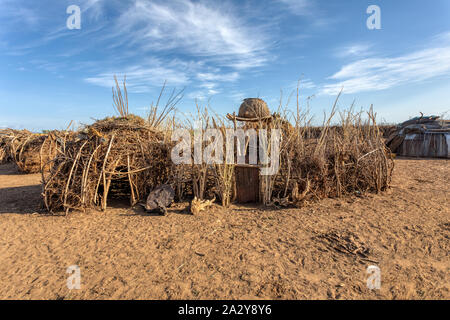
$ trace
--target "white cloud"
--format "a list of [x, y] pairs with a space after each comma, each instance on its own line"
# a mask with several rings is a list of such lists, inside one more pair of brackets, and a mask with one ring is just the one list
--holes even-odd
[[208, 57], [239, 67], [252, 67], [250, 60], [258, 61], [258, 65], [264, 61], [266, 36], [263, 30], [248, 25], [232, 7], [220, 6], [205, 2], [195, 2], [187, 0], [164, 1], [151, 1], [135, 0], [134, 5], [128, 8], [119, 18], [114, 31], [110, 37], [122, 40], [117, 45], [126, 44], [136, 46], [145, 51], [164, 51], [176, 49], [187, 54], [203, 57]]
[[84, 12], [88, 13], [90, 18], [96, 20], [98, 20], [103, 14], [103, 8], [105, 1], [106, 0], [83, 0], [81, 4], [80, 9], [81, 7], [84, 14]]
[[[114, 73], [118, 76], [126, 75], [130, 92], [152, 91], [152, 86], [160, 86], [166, 79], [169, 85], [181, 85], [194, 84], [194, 88], [201, 89], [206, 94], [218, 94], [220, 83], [238, 81], [242, 72], [266, 65], [272, 58], [269, 53], [270, 38], [269, 23], [259, 17], [254, 11], [259, 9], [235, 4], [231, 1], [183, 0], [126, 0], [76, 0], [82, 11], [82, 31], [78, 32], [67, 30], [65, 23], [67, 5], [72, 3], [68, 0], [53, 4], [52, 0], [41, 0], [41, 6], [35, 6], [23, 0], [1, 0], [0, 18], [5, 17], [7, 24], [6, 33], [17, 28], [20, 19], [24, 19], [29, 26], [22, 31], [39, 31], [39, 36], [22, 44], [17, 40], [12, 47], [9, 39], [0, 43], [7, 54], [23, 55], [32, 53], [49, 44], [70, 40], [73, 45], [61, 46], [55, 54], [58, 58], [57, 62], [39, 64], [39, 68], [52, 71], [67, 69], [62, 62], [90, 50], [90, 44], [97, 43], [97, 48], [104, 49], [103, 60], [96, 60], [94, 67], [78, 69], [89, 70], [84, 80], [91, 84], [107, 87], [112, 87]], [[209, 87], [200, 87], [206, 83], [210, 83]]]
[[186, 85], [197, 82], [197, 86], [204, 96], [216, 94], [220, 92], [218, 88], [220, 83], [229, 82], [233, 82], [239, 79], [239, 74], [235, 72], [221, 73], [221, 69], [208, 67], [201, 63], [192, 62], [175, 59], [170, 61], [152, 57], [147, 59], [147, 64], [138, 64], [127, 67], [119, 67], [114, 70], [110, 70], [106, 72], [101, 72], [95, 76], [85, 78], [85, 81], [92, 84], [107, 87], [114, 86], [114, 75], [122, 79], [126, 74], [127, 82], [127, 86], [130, 92], [148, 92], [155, 86], [160, 87], [166, 80], [169, 85]]
[[193, 91], [188, 94], [187, 97], [190, 99], [204, 100], [206, 99], [206, 95], [204, 91], [200, 90], [196, 91]]
[[304, 79], [306, 80], [301, 80], [300, 83], [300, 88], [303, 89], [312, 89], [316, 87], [316, 86], [313, 81], [309, 79]]
[[233, 102], [240, 103], [248, 96], [246, 93], [239, 91], [232, 91], [229, 95], [230, 98]]
[[302, 16], [311, 14], [312, 6], [313, 5], [311, 1], [312, 0], [277, 0], [287, 6], [289, 10], [293, 13], [297, 15], [301, 15]]
[[199, 87], [209, 89], [213, 89], [217, 87], [217, 84], [212, 82], [206, 82], [199, 85], [201, 86]]
[[188, 94], [188, 98], [193, 99], [201, 100], [205, 100], [221, 92], [219, 90], [211, 89], [208, 90], [199, 90], [193, 91]]
[[221, 73], [210, 73], [208, 72], [204, 73], [198, 73], [196, 78], [202, 81], [212, 81], [231, 82], [235, 81], [239, 78], [239, 74], [237, 72], [225, 73], [219, 74]]
[[[131, 87], [140, 87], [146, 81], [148, 83], [140, 89], [148, 88], [149, 83], [160, 82], [161, 78], [167, 79], [169, 84], [188, 83], [198, 81], [205, 86], [196, 85], [204, 95], [218, 94], [217, 85], [221, 82], [233, 82], [239, 79], [239, 72], [265, 65], [268, 60], [266, 35], [263, 25], [248, 25], [248, 19], [242, 17], [242, 12], [237, 12], [234, 7], [216, 2], [183, 0], [165, 1], [159, 0], [153, 1], [135, 0], [125, 5], [123, 10], [114, 21], [114, 26], [111, 32], [100, 37], [99, 41], [107, 41], [112, 51], [119, 51], [131, 60], [142, 55], [159, 56], [159, 60], [170, 60], [173, 53], [178, 57], [175, 65], [160, 62], [155, 65], [146, 63], [152, 67], [137, 66], [122, 59], [122, 63], [133, 67], [123, 67], [120, 73], [126, 74]], [[114, 72], [106, 72], [86, 79], [89, 83], [106, 86], [111, 86]], [[133, 69], [139, 69], [138, 75], [134, 76], [137, 71]], [[209, 83], [209, 88], [204, 84]]]
[[26, 4], [19, 2], [19, 5], [17, 0], [4, 0], [0, 2], [0, 18], [2, 22], [2, 30], [16, 27], [20, 25], [23, 28], [34, 28], [38, 24], [41, 19], [41, 17], [33, 8]]
[[442, 43], [450, 43], [450, 31], [446, 31], [448, 32], [445, 32], [438, 34], [432, 39], [433, 43], [437, 44]]
[[344, 87], [344, 93], [354, 93], [366, 91], [376, 91], [386, 89], [404, 84], [419, 82], [430, 79], [443, 76], [450, 76], [450, 40], [443, 44], [438, 47], [420, 50], [400, 56], [391, 58], [374, 58], [362, 59], [346, 65], [328, 79], [339, 81], [334, 83], [324, 85], [321, 90], [321, 94], [335, 95]]
[[298, 87], [300, 91], [307, 89], [313, 89], [317, 88], [317, 85], [310, 79], [301, 79], [294, 82], [291, 82], [286, 88], [288, 94], [290, 94], [292, 92], [296, 92], [296, 91]]
[[92, 84], [110, 88], [115, 85], [114, 80], [114, 76], [115, 74], [120, 81], [125, 75], [127, 86], [130, 92], [148, 92], [154, 87], [160, 87], [166, 80], [169, 85], [186, 85], [190, 79], [188, 74], [182, 68], [178, 68], [175, 63], [169, 64], [164, 64], [160, 61], [156, 59], [152, 59], [152, 63], [148, 65], [137, 65], [114, 71], [102, 73], [96, 76], [86, 78], [85, 81]]
[[[204, 82], [197, 86], [201, 89], [195, 90], [189, 93], [188, 97], [192, 99], [204, 100], [208, 97], [221, 93], [221, 90], [218, 89], [219, 84], [214, 82]], [[213, 79], [216, 80], [218, 79]]]
[[224, 66], [233, 68], [238, 70], [242, 70], [260, 67], [266, 65], [269, 60], [268, 57], [264, 56], [259, 56], [249, 55], [248, 57], [244, 57], [242, 56], [237, 59], [222, 59], [221, 65]]
[[369, 44], [357, 43], [359, 44], [354, 44], [337, 49], [336, 56], [341, 57], [363, 57], [368, 55], [371, 53], [370, 50], [372, 46], [373, 45]]

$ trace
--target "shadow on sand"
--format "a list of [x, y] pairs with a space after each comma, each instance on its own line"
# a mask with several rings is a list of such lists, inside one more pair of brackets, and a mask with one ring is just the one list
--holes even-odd
[[29, 186], [25, 186], [4, 188], [0, 189], [0, 214], [3, 213], [31, 214], [37, 212], [43, 212], [41, 205], [41, 195], [40, 197], [41, 189], [41, 185], [33, 185]]

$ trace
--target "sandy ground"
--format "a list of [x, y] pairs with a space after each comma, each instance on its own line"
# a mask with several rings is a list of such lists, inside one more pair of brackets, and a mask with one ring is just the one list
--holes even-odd
[[[116, 207], [105, 212], [72, 213], [65, 218], [39, 214], [40, 175], [18, 175], [11, 164], [0, 167], [0, 299], [279, 299], [449, 299], [450, 237], [450, 160], [419, 160], [397, 159], [392, 189], [385, 194], [341, 200], [328, 199], [297, 209], [267, 209], [236, 205], [226, 211], [218, 206], [195, 216], [189, 215], [184, 204], [175, 205], [165, 217], [145, 215], [142, 210]], [[66, 268], [71, 265], [79, 265], [81, 272], [81, 290], [68, 290]], [[381, 290], [368, 290], [366, 283], [368, 276], [366, 270], [369, 265], [379, 266], [381, 273]]]

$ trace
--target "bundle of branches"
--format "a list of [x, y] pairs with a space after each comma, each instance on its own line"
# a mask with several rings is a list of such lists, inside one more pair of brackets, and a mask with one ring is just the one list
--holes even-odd
[[[222, 146], [219, 145], [224, 151], [225, 158], [223, 163], [215, 163], [213, 169], [213, 174], [215, 179], [216, 193], [221, 201], [222, 206], [228, 207], [233, 199], [235, 190], [235, 166], [234, 162], [227, 161], [226, 156], [226, 138], [222, 142]], [[212, 117], [213, 127], [221, 133], [222, 137], [226, 137], [226, 131], [231, 128], [226, 125], [224, 120], [219, 118], [217, 120]], [[233, 150], [234, 158], [235, 160], [237, 155], [235, 150]]]
[[[349, 195], [361, 195], [367, 192], [380, 192], [389, 187], [391, 180], [394, 164], [390, 153], [385, 146], [383, 132], [379, 130], [376, 121], [376, 116], [371, 107], [365, 118], [362, 112], [355, 113], [352, 105], [349, 111], [340, 112], [341, 119], [340, 123], [332, 125], [332, 121], [336, 114], [340, 93], [337, 97], [329, 116], [324, 118], [324, 122], [320, 128], [311, 126], [312, 118], [309, 117], [309, 110], [300, 110], [299, 96], [297, 88], [297, 112], [291, 125], [287, 108], [283, 108], [281, 99], [278, 111], [268, 119], [263, 119], [245, 124], [245, 128], [268, 129], [268, 134], [273, 129], [279, 129], [283, 136], [279, 147], [280, 163], [280, 170], [273, 175], [261, 176], [261, 199], [264, 204], [270, 204], [274, 203], [285, 204], [294, 203], [300, 205], [304, 200], [313, 198], [338, 197]], [[273, 147], [269, 136], [267, 149], [270, 153]]]
[[[173, 163], [171, 170], [171, 175], [170, 182], [173, 186], [176, 194], [176, 199], [180, 201], [190, 198], [195, 198], [202, 200], [214, 197], [215, 192], [214, 169], [214, 165], [205, 162], [203, 156], [203, 150], [207, 147], [207, 142], [203, 140], [203, 135], [204, 131], [211, 128], [211, 118], [208, 114], [208, 107], [201, 108], [198, 104], [196, 106], [197, 110], [197, 114], [189, 114], [184, 121], [176, 121], [172, 118], [170, 128], [166, 128], [166, 136], [176, 130], [182, 130], [178, 132], [189, 137], [190, 141], [185, 141], [182, 137], [177, 134], [175, 144], [183, 143], [182, 149], [191, 154], [181, 163]], [[184, 151], [178, 155], [186, 155]], [[149, 123], [153, 123], [150, 118]]]
[[41, 171], [46, 163], [52, 159], [56, 155], [57, 143], [55, 133], [51, 134], [45, 134], [33, 133], [26, 130], [18, 131], [12, 130], [4, 136], [4, 143], [7, 149], [6, 149], [9, 156], [17, 166], [18, 170], [23, 173], [37, 173]]
[[67, 213], [71, 209], [82, 210], [88, 208], [100, 207], [105, 211], [108, 199], [115, 198], [129, 198], [131, 206], [143, 200], [146, 195], [159, 184], [167, 182], [171, 165], [170, 158], [171, 145], [163, 142], [163, 134], [147, 124], [145, 120], [137, 116], [127, 114], [123, 117], [113, 117], [98, 121], [79, 132], [77, 136], [64, 141], [64, 149], [60, 149], [58, 154], [49, 165], [49, 173], [43, 176], [43, 194], [45, 207], [51, 212], [63, 210]]
[[294, 135], [289, 138], [289, 143], [282, 154], [281, 167], [288, 170], [281, 170], [281, 179], [284, 183], [275, 191], [286, 196], [290, 193], [293, 201], [299, 203], [308, 198], [339, 197], [352, 194], [360, 195], [369, 192], [380, 192], [389, 187], [393, 169], [393, 161], [390, 153], [385, 146], [382, 132], [378, 129], [375, 119], [375, 115], [371, 109], [367, 114], [367, 119], [363, 121], [361, 112], [355, 114], [351, 111], [341, 113], [341, 122], [339, 126], [331, 127], [329, 124], [334, 112], [333, 108], [333, 114], [323, 126], [319, 138], [315, 139], [309, 138], [308, 128], [296, 128]]
[[197, 198], [201, 200], [210, 199], [214, 197], [218, 194], [217, 189], [217, 182], [215, 179], [215, 166], [203, 163], [199, 164], [196, 164], [172, 164], [171, 171], [170, 184], [174, 187], [176, 200], [181, 201], [194, 198]]
[[10, 142], [13, 138], [14, 130], [8, 129], [4, 129], [0, 130], [0, 164], [3, 164], [8, 162], [12, 160], [12, 158], [10, 148]]

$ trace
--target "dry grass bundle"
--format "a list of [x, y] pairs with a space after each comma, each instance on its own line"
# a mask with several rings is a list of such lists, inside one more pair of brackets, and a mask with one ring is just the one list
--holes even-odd
[[3, 164], [13, 160], [12, 159], [10, 148], [10, 142], [13, 136], [14, 132], [14, 130], [8, 129], [3, 129], [1, 130], [0, 131], [0, 164]]
[[196, 104], [197, 114], [189, 118], [196, 119], [195, 123], [188, 118], [187, 123], [181, 126], [188, 130], [191, 136], [191, 164], [183, 165], [176, 165], [174, 169], [174, 182], [177, 190], [177, 194], [182, 194], [185, 196], [192, 196], [202, 200], [208, 197], [212, 197], [215, 193], [214, 169], [214, 165], [206, 163], [203, 157], [203, 151], [209, 143], [202, 138], [205, 131], [212, 128], [212, 118], [209, 114], [207, 105], [203, 108]]
[[[217, 197], [221, 200], [223, 206], [228, 206], [232, 200], [234, 188], [234, 164], [222, 163], [209, 163], [204, 156], [205, 149], [210, 147], [216, 143], [215, 138], [206, 136], [206, 130], [215, 129], [222, 133], [222, 145], [217, 145], [225, 150], [225, 133], [228, 128], [223, 119], [219, 117], [215, 118], [209, 115], [208, 106], [202, 107], [196, 104], [197, 113], [188, 117], [185, 123], [177, 122], [173, 121], [173, 128], [184, 129], [190, 134], [191, 144], [188, 148], [190, 148], [191, 156], [189, 164], [181, 164], [173, 165], [171, 173], [171, 183], [174, 187], [177, 200], [180, 200], [196, 198], [200, 201], [210, 198]], [[190, 119], [198, 120], [195, 122]]]
[[[393, 169], [393, 161], [384, 144], [383, 133], [378, 127], [372, 109], [366, 114], [353, 112], [353, 108], [340, 113], [341, 119], [339, 124], [331, 124], [337, 113], [336, 108], [338, 96], [329, 117], [326, 117], [321, 127], [313, 127], [307, 109], [301, 113], [297, 94], [297, 113], [292, 124], [289, 120], [289, 113], [280, 100], [279, 110], [271, 116], [245, 119], [230, 114], [226, 117], [233, 122], [226, 124], [221, 117], [212, 117], [208, 115], [208, 108], [200, 109], [197, 105], [198, 115], [194, 118], [202, 120], [203, 131], [213, 128], [219, 130], [224, 138], [223, 145], [224, 156], [226, 151], [225, 142], [226, 130], [232, 128], [254, 129], [257, 133], [262, 129], [266, 130], [267, 137], [265, 149], [269, 158], [277, 148], [279, 153], [280, 170], [273, 175], [260, 175], [259, 198], [262, 203], [268, 205], [276, 204], [283, 205], [295, 204], [300, 206], [305, 200], [329, 197], [341, 197], [349, 195], [361, 195], [367, 192], [380, 192], [389, 187]], [[185, 193], [191, 185], [193, 196], [201, 200], [216, 195], [221, 201], [223, 206], [228, 206], [236, 194], [236, 185], [235, 164], [223, 163], [209, 165], [204, 163], [194, 165], [174, 166], [174, 179], [178, 195]], [[278, 129], [281, 134], [280, 146], [272, 145], [273, 129]], [[202, 139], [203, 148], [212, 143], [211, 139]], [[245, 149], [249, 153], [249, 141], [247, 137]], [[258, 167], [262, 165], [261, 158], [258, 158]], [[192, 125], [188, 129], [193, 133], [194, 129]], [[236, 159], [237, 149], [233, 150]], [[210, 185], [211, 177], [214, 183]], [[261, 148], [261, 139], [258, 143]]]
[[3, 141], [5, 153], [8, 157], [12, 159], [17, 166], [19, 172], [26, 173], [36, 173], [41, 172], [45, 164], [49, 161], [56, 155], [57, 145], [58, 142], [56, 138], [58, 134], [56, 130], [48, 134], [43, 134], [33, 133], [26, 130], [19, 131], [15, 130], [11, 130], [3, 136]]
[[390, 185], [393, 168], [393, 161], [390, 154], [385, 146], [382, 132], [378, 129], [372, 108], [367, 114], [367, 118], [363, 120], [362, 114], [349, 111], [341, 113], [341, 125], [330, 127], [330, 122], [334, 112], [333, 108], [332, 116], [327, 120], [322, 129], [319, 138], [315, 139], [308, 138], [307, 129], [296, 128], [295, 133], [289, 137], [289, 142], [284, 148], [282, 153], [281, 166], [288, 170], [281, 170], [275, 193], [278, 193], [278, 197], [291, 195], [292, 201], [298, 204], [309, 198], [318, 199], [326, 197], [340, 197], [348, 195], [361, 195], [367, 192], [378, 192], [386, 190]]
[[65, 140], [65, 147], [50, 164], [50, 173], [43, 177], [44, 190], [43, 195], [46, 208], [52, 212], [59, 210], [81, 209], [100, 207], [105, 211], [109, 198], [128, 198], [132, 206], [141, 201], [155, 187], [167, 181], [170, 167], [170, 145], [163, 143], [163, 134], [148, 126], [143, 118], [129, 114], [127, 117], [107, 118], [88, 126], [73, 139]]
[[129, 111], [128, 104], [128, 95], [126, 85], [126, 77], [124, 77], [123, 84], [123, 88], [124, 96], [122, 95], [122, 91], [119, 84], [116, 76], [114, 76], [114, 77], [116, 88], [112, 88], [113, 107], [119, 115], [120, 117], [124, 117], [128, 116]]
[[[157, 100], [156, 104], [151, 104], [147, 120], [150, 126], [155, 127], [160, 127], [167, 119], [168, 115], [175, 111], [175, 106], [182, 100], [183, 96], [184, 89], [177, 92], [175, 88], [173, 90], [167, 100], [161, 112], [158, 111], [160, 107], [160, 102], [163, 95], [165, 91], [166, 85], [166, 81], [161, 90]], [[174, 118], [172, 118], [172, 121], [167, 121], [167, 124], [172, 124], [173, 129], [173, 122]]]
[[[235, 179], [234, 175], [235, 171], [235, 163], [229, 163], [226, 158], [222, 163], [218, 164], [214, 164], [214, 174], [216, 186], [217, 191], [216, 191], [221, 200], [222, 206], [227, 207], [230, 205], [233, 195]], [[226, 125], [222, 119], [216, 120], [213, 117], [213, 127], [221, 133], [223, 137], [226, 137], [226, 130], [230, 128], [226, 126]], [[224, 150], [226, 151], [226, 140], [223, 141]]]

